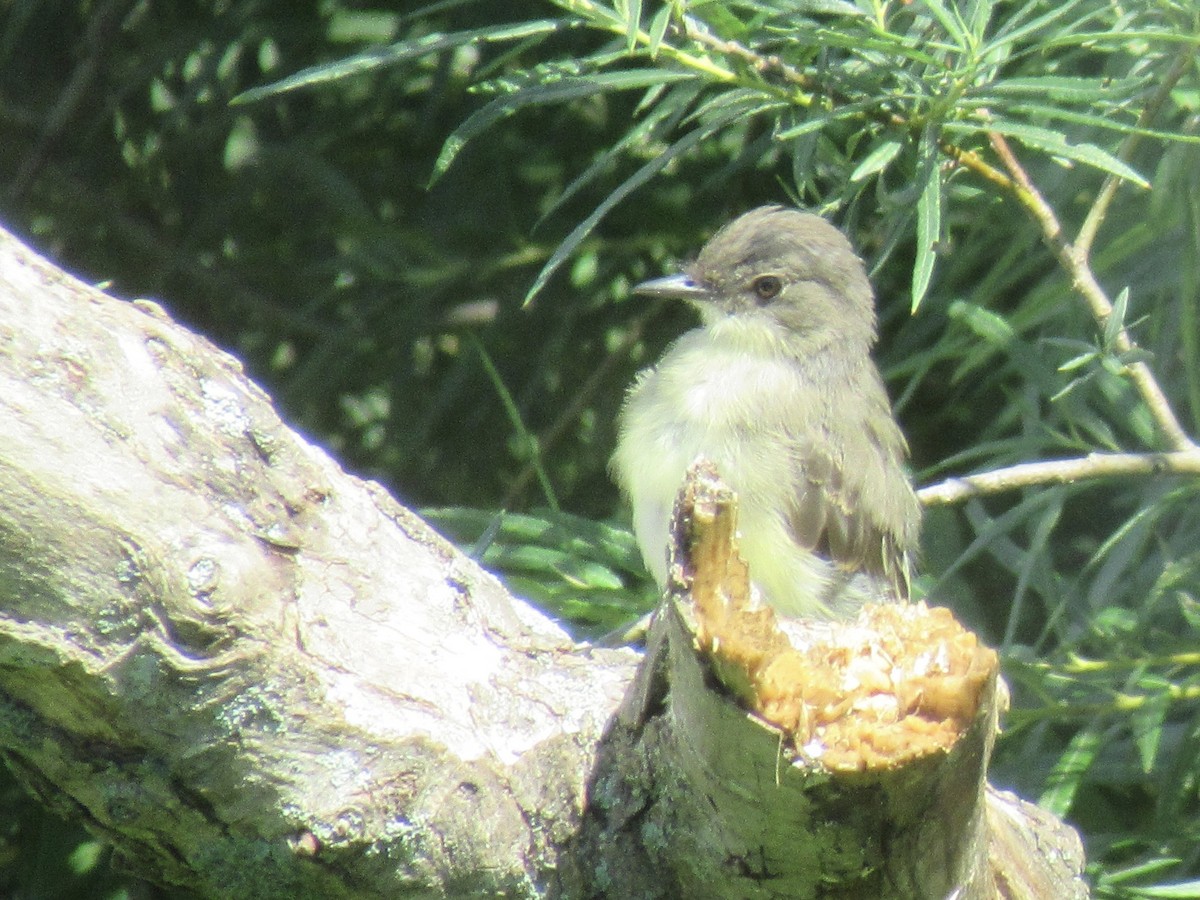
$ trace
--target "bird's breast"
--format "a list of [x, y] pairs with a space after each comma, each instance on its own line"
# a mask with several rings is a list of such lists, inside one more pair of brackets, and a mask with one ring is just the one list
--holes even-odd
[[707, 340], [677, 344], [658, 365], [648, 387], [656, 396], [656, 401], [673, 410], [672, 418], [681, 424], [703, 430], [733, 428], [740, 433], [747, 429], [761, 431], [785, 420], [784, 408], [798, 402], [807, 391], [803, 374], [791, 360], [775, 356], [750, 353], [739, 347], [727, 347]]
[[820, 391], [813, 391], [796, 365], [785, 358], [746, 352], [746, 348], [721, 346], [699, 332], [683, 336], [654, 368], [643, 375], [629, 395], [620, 422], [621, 435], [614, 464], [618, 478], [637, 503], [653, 496], [656, 503], [669, 505], [682, 482], [683, 472], [699, 455], [711, 460], [734, 490], [752, 496], [779, 491], [777, 479], [794, 477], [794, 435], [809, 416], [820, 415]]

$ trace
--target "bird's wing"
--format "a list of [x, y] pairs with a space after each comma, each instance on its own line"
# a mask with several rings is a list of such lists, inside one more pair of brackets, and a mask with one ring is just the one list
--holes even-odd
[[796, 542], [831, 561], [850, 576], [862, 572], [886, 581], [900, 598], [908, 598], [909, 559], [916, 549], [921, 511], [906, 470], [907, 446], [891, 412], [882, 384], [872, 371], [869, 385], [861, 385], [855, 402], [831, 405], [832, 416], [822, 431], [795, 442], [797, 487], [790, 523]]

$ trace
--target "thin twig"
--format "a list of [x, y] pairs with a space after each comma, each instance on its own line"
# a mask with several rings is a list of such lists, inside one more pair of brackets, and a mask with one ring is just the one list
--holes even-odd
[[771, 54], [761, 54], [736, 41], [719, 38], [711, 33], [692, 17], [688, 16], [684, 20], [684, 34], [690, 39], [722, 54], [740, 59], [761, 75], [774, 71], [780, 74], [785, 81], [804, 90], [815, 91], [832, 96], [823, 86], [818, 84], [809, 76], [782, 60], [779, 56]]
[[924, 506], [948, 505], [976, 497], [1047, 484], [1063, 484], [1102, 478], [1171, 474], [1178, 475], [1200, 475], [1200, 447], [1188, 450], [1165, 453], [1095, 453], [1079, 458], [1026, 463], [973, 475], [950, 478], [917, 491]]

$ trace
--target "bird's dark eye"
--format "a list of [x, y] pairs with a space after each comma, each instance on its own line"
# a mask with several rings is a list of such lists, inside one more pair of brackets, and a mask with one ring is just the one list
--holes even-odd
[[752, 288], [756, 295], [760, 300], [765, 301], [772, 299], [778, 295], [782, 289], [782, 281], [778, 276], [772, 275], [763, 275], [754, 279], [752, 283]]

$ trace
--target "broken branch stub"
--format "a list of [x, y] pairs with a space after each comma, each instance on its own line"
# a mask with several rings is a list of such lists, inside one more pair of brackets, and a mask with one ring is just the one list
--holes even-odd
[[[986, 770], [1005, 693], [999, 684], [997, 655], [957, 622], [949, 611], [920, 603], [868, 605], [852, 622], [781, 620], [751, 594], [748, 568], [736, 551], [736, 497], [709, 463], [694, 464], [677, 506], [668, 605], [657, 627], [666, 634], [669, 717], [678, 731], [679, 770], [705, 822], [686, 857], [694, 861], [679, 877], [684, 889], [711, 889], [723, 878], [734, 878], [725, 896], [918, 897], [1085, 897], [1080, 842], [1072, 830], [986, 788]], [[1024, 858], [1020, 873], [1009, 872], [1018, 853], [1013, 850], [1014, 815], [1047, 833], [1064, 851], [1053, 860]]]

